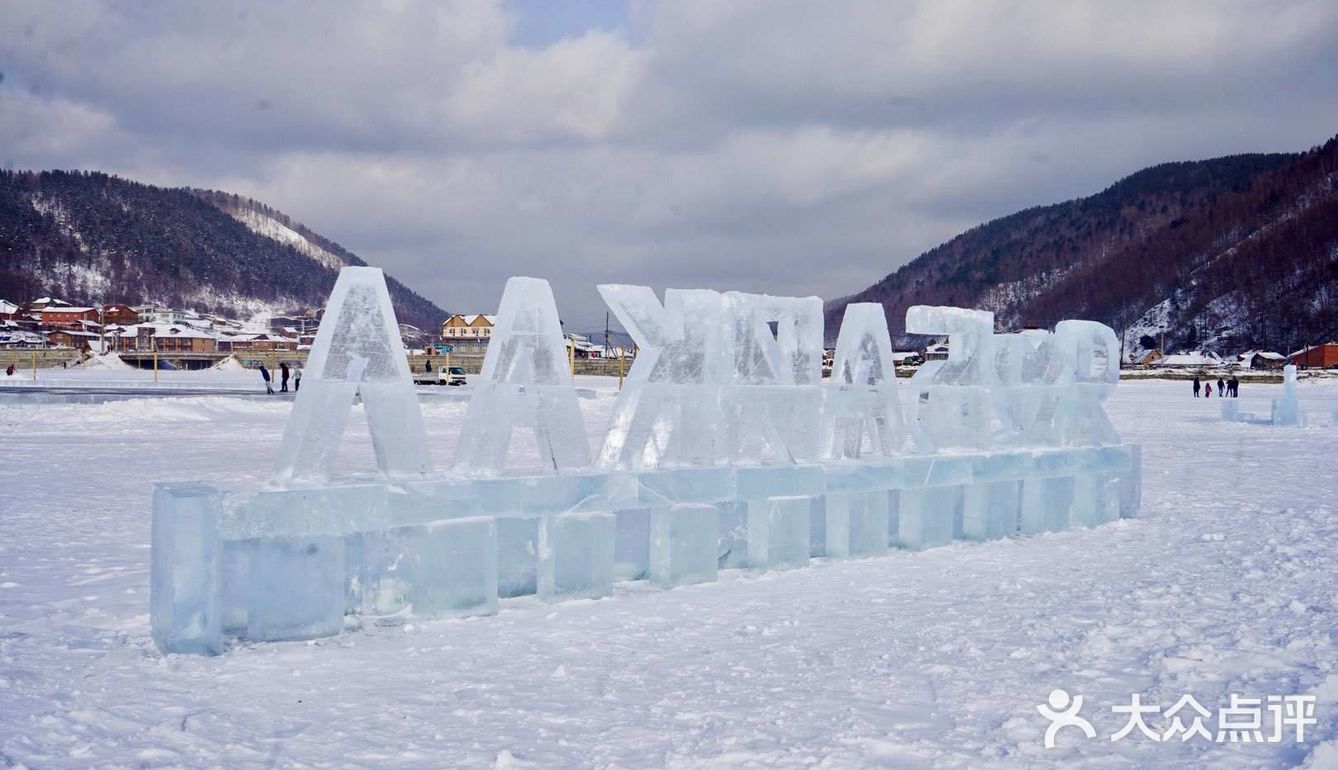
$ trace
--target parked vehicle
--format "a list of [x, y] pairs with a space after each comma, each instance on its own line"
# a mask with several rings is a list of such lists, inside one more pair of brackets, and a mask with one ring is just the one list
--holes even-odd
[[460, 386], [466, 384], [466, 375], [465, 370], [461, 367], [454, 367], [449, 367], [449, 371], [443, 370], [446, 374], [445, 379], [445, 384], [452, 386]]

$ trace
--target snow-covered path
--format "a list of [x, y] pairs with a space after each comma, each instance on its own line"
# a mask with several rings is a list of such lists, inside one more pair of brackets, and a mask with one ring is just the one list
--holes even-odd
[[[841, 562], [773, 575], [725, 571], [720, 582], [662, 592], [641, 584], [620, 584], [611, 599], [543, 605], [532, 599], [506, 601], [498, 617], [367, 626], [340, 637], [307, 643], [241, 645], [220, 657], [158, 656], [147, 634], [149, 482], [166, 479], [264, 477], [290, 403], [212, 397], [123, 401], [98, 405], [0, 406], [0, 433], [8, 450], [0, 475], [0, 766], [55, 767], [449, 767], [460, 766], [731, 767], [1232, 767], [1338, 766], [1338, 700], [1338, 427], [1328, 427], [1338, 385], [1302, 383], [1300, 393], [1312, 427], [1289, 429], [1217, 422], [1217, 401], [1191, 400], [1185, 383], [1122, 383], [1108, 407], [1125, 439], [1145, 444], [1144, 516], [1095, 529]], [[1199, 738], [1158, 744], [1138, 734], [1110, 742], [1126, 719], [1110, 711], [1136, 693], [1165, 707], [1187, 693], [1215, 712], [1229, 697], [1316, 693], [1319, 723], [1301, 744], [1220, 744]], [[1095, 740], [1066, 729], [1054, 750], [1041, 745], [1046, 722], [1034, 709], [1057, 686], [1084, 697]], [[464, 404], [427, 402], [424, 409], [439, 461], [447, 458]], [[370, 441], [355, 422], [345, 448], [350, 467], [371, 465]], [[611, 398], [582, 400], [592, 435], [600, 433]], [[1267, 412], [1266, 388], [1258, 386], [1243, 399], [1244, 411]]]

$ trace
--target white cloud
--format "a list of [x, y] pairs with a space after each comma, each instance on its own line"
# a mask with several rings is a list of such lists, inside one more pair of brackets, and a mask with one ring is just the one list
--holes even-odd
[[853, 292], [965, 227], [1020, 208], [1092, 192], [1146, 164], [1236, 152], [1301, 149], [1334, 134], [1338, 114], [1338, 5], [1320, 0], [1286, 2], [814, 3], [803, 0], [681, 0], [634, 8], [630, 30], [592, 29], [541, 48], [510, 41], [517, 13], [498, 1], [279, 2], [140, 5], [81, 0], [59, 4], [10, 0], [0, 18], [0, 160], [21, 167], [98, 167], [157, 183], [213, 186], [255, 196], [312, 225], [451, 309], [487, 309], [510, 273], [553, 277], [563, 311], [584, 324], [603, 319], [593, 285], [601, 279], [829, 295]]

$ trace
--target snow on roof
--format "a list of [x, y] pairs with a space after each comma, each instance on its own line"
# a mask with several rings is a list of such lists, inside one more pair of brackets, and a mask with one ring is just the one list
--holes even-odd
[[216, 335], [205, 331], [182, 325], [152, 325], [155, 330], [156, 336], [166, 336], [186, 338], [209, 339], [216, 339]]
[[105, 330], [107, 336], [117, 336], [125, 338], [131, 338], [139, 336], [141, 330], [146, 330], [152, 332], [154, 336], [165, 337], [205, 339], [216, 339], [217, 335], [180, 324], [145, 323], [141, 324], [123, 326], [117, 325], [108, 325]]
[[1196, 351], [1187, 353], [1168, 354], [1151, 364], [1155, 367], [1181, 367], [1214, 366], [1220, 365], [1222, 361], [1218, 355], [1211, 352]]
[[96, 312], [96, 308], [88, 307], [80, 307], [61, 305], [59, 306], [52, 306], [45, 308], [40, 312], [78, 313]]
[[1133, 363], [1142, 364], [1155, 360], [1162, 356], [1162, 354], [1159, 350], [1153, 349], [1151, 350], [1147, 350], [1132, 357], [1131, 360]]
[[1287, 357], [1280, 353], [1270, 351], [1256, 350], [1251, 350], [1238, 354], [1237, 358], [1241, 360], [1248, 360], [1258, 356], [1270, 360], [1283, 360]]
[[1332, 342], [1327, 342], [1325, 343], [1320, 343], [1304, 347], [1290, 354], [1290, 356], [1295, 356], [1304, 354], [1310, 351], [1323, 348], [1332, 345], [1338, 345], [1338, 343]]
[[43, 336], [34, 332], [22, 331], [8, 331], [6, 332], [0, 332], [0, 345], [9, 345], [21, 343], [42, 344], [46, 341]]
[[219, 338], [224, 340], [231, 341], [293, 341], [293, 338], [265, 332], [257, 333], [223, 334]]
[[17, 312], [19, 308], [18, 305], [6, 300], [0, 300], [0, 313], [11, 314]]

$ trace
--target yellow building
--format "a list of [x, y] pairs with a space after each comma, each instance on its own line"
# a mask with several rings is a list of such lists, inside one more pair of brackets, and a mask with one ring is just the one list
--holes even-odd
[[478, 341], [485, 341], [490, 338], [495, 321], [495, 316], [483, 314], [471, 314], [465, 315], [455, 314], [442, 323], [441, 334], [441, 339], [446, 342], [471, 340]]

